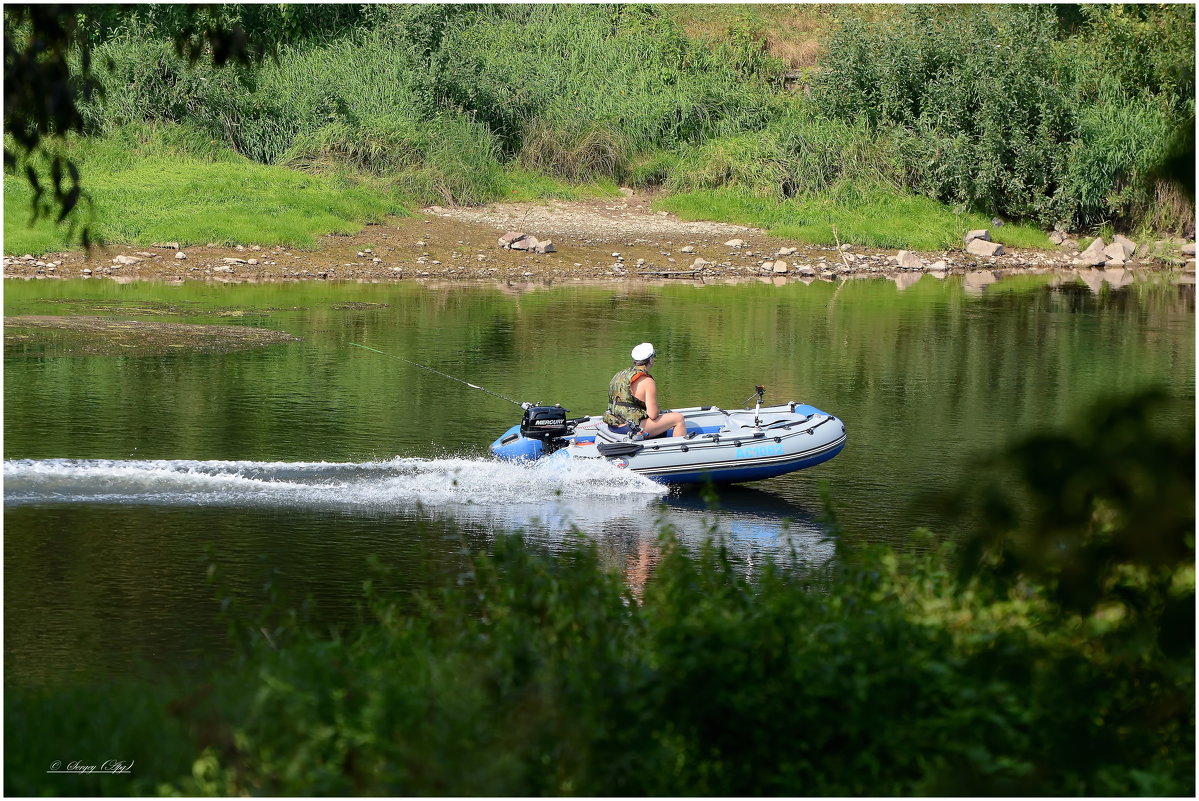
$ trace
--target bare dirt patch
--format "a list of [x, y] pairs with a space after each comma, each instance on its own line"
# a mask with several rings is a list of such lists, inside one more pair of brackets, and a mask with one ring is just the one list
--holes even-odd
[[[436, 283], [481, 282], [502, 285], [572, 281], [654, 281], [684, 278], [708, 281], [767, 280], [836, 280], [844, 277], [931, 272], [940, 275], [975, 271], [1034, 272], [1072, 268], [1073, 252], [1024, 250], [984, 259], [959, 249], [917, 254], [923, 261], [920, 267], [899, 268], [896, 251], [871, 249], [847, 243], [847, 251], [787, 241], [755, 228], [716, 222], [689, 222], [651, 208], [654, 195], [624, 189], [621, 197], [574, 201], [493, 204], [485, 207], [429, 207], [418, 217], [389, 219], [383, 224], [367, 226], [353, 236], [325, 236], [315, 250], [256, 245], [167, 247], [111, 246], [84, 253], [53, 254], [39, 259], [5, 256], [5, 277], [30, 279], [99, 278], [117, 281], [279, 282], [321, 280], [384, 282], [407, 280]], [[507, 231], [520, 231], [553, 243], [557, 252], [542, 254], [502, 249], [496, 240]], [[739, 246], [725, 244], [739, 239]]]
[[40, 355], [48, 351], [63, 355], [124, 355], [143, 356], [185, 351], [209, 353], [226, 353], [288, 342], [302, 341], [298, 337], [279, 331], [245, 326], [203, 325], [152, 321], [134, 321], [88, 316], [66, 316], [24, 315], [4, 318], [4, 340], [6, 355]]
[[487, 226], [495, 230], [516, 230], [543, 231], [548, 235], [583, 244], [610, 245], [650, 245], [692, 242], [715, 237], [728, 238], [763, 233], [757, 229], [726, 223], [699, 221], [684, 221], [666, 212], [654, 212], [651, 207], [653, 194], [635, 193], [621, 197], [581, 201], [547, 201], [543, 203], [501, 203], [480, 207], [429, 207], [425, 212], [443, 218]]
[[[428, 208], [417, 218], [390, 218], [382, 225], [369, 225], [353, 236], [326, 236], [315, 250], [252, 245], [220, 246], [184, 246], [185, 259], [176, 258], [176, 249], [138, 246], [95, 247], [91, 253], [52, 254], [33, 260], [7, 256], [4, 275], [29, 279], [102, 278], [123, 282], [139, 280], [238, 282], [320, 280], [386, 281], [416, 279], [491, 281], [630, 279], [642, 272], [689, 270], [697, 257], [712, 262], [709, 273], [755, 274], [764, 256], [773, 254], [780, 242], [758, 230], [730, 224], [686, 221], [650, 210], [650, 195], [638, 194], [631, 197], [494, 205], [476, 208]], [[497, 243], [499, 236], [515, 227], [555, 243], [556, 253], [537, 254], [501, 249]], [[722, 244], [737, 237], [747, 244], [735, 250]], [[135, 262], [122, 265], [114, 261], [119, 255]]]

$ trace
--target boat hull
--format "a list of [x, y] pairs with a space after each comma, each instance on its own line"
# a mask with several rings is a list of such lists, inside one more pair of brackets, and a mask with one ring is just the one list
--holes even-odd
[[598, 416], [585, 419], [556, 448], [522, 435], [516, 425], [491, 444], [491, 453], [502, 459], [530, 461], [545, 458], [602, 459], [665, 484], [734, 483], [762, 480], [812, 467], [838, 455], [848, 441], [843, 421], [806, 404], [792, 403], [755, 410], [726, 411], [715, 407], [680, 408], [687, 426], [688, 437], [665, 436], [635, 443], [612, 433]]

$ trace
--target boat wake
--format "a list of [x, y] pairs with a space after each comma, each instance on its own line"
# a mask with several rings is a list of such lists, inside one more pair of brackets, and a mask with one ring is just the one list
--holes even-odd
[[663, 524], [670, 524], [681, 541], [696, 544], [713, 535], [722, 535], [745, 551], [778, 551], [797, 544], [809, 558], [826, 561], [834, 550], [820, 526], [790, 507], [778, 508], [779, 499], [758, 490], [739, 490], [740, 508], [711, 512], [701, 499], [685, 496], [672, 499], [666, 486], [602, 460], [562, 459], [520, 463], [475, 458], [399, 459], [358, 463], [156, 460], [17, 459], [4, 462], [4, 506], [93, 504], [276, 509], [433, 520], [494, 532], [520, 530], [551, 543], [573, 529], [612, 541], [655, 541]]
[[635, 496], [649, 504], [666, 493], [666, 488], [645, 478], [598, 460], [587, 463], [565, 460], [526, 464], [501, 463], [493, 460], [459, 458], [437, 459], [398, 458], [388, 461], [356, 463], [163, 460], [79, 460], [71, 459], [9, 460], [4, 463], [5, 505], [84, 502], [95, 503], [178, 505], [357, 507], [376, 509], [409, 508], [414, 504], [499, 506], [559, 499], [597, 499]]

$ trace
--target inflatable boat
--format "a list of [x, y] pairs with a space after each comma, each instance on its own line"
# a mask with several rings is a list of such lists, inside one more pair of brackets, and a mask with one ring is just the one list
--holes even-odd
[[761, 406], [761, 393], [758, 407], [730, 411], [711, 405], [673, 410], [683, 415], [687, 431], [685, 436], [666, 435], [637, 441], [608, 427], [599, 416], [568, 419], [562, 406], [526, 406], [521, 423], [510, 428], [490, 445], [490, 452], [500, 459], [520, 461], [551, 458], [602, 459], [665, 484], [723, 483], [757, 481], [811, 467], [833, 458], [844, 448], [847, 436], [843, 421], [810, 405], [794, 402], [773, 406]]

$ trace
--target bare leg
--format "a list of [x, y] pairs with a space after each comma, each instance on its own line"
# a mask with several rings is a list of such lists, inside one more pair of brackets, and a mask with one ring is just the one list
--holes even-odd
[[658, 436], [673, 427], [673, 436], [680, 437], [685, 436], [686, 432], [685, 421], [682, 414], [677, 412], [670, 412], [660, 415], [656, 421], [644, 420], [642, 424], [642, 430], [647, 438]]

